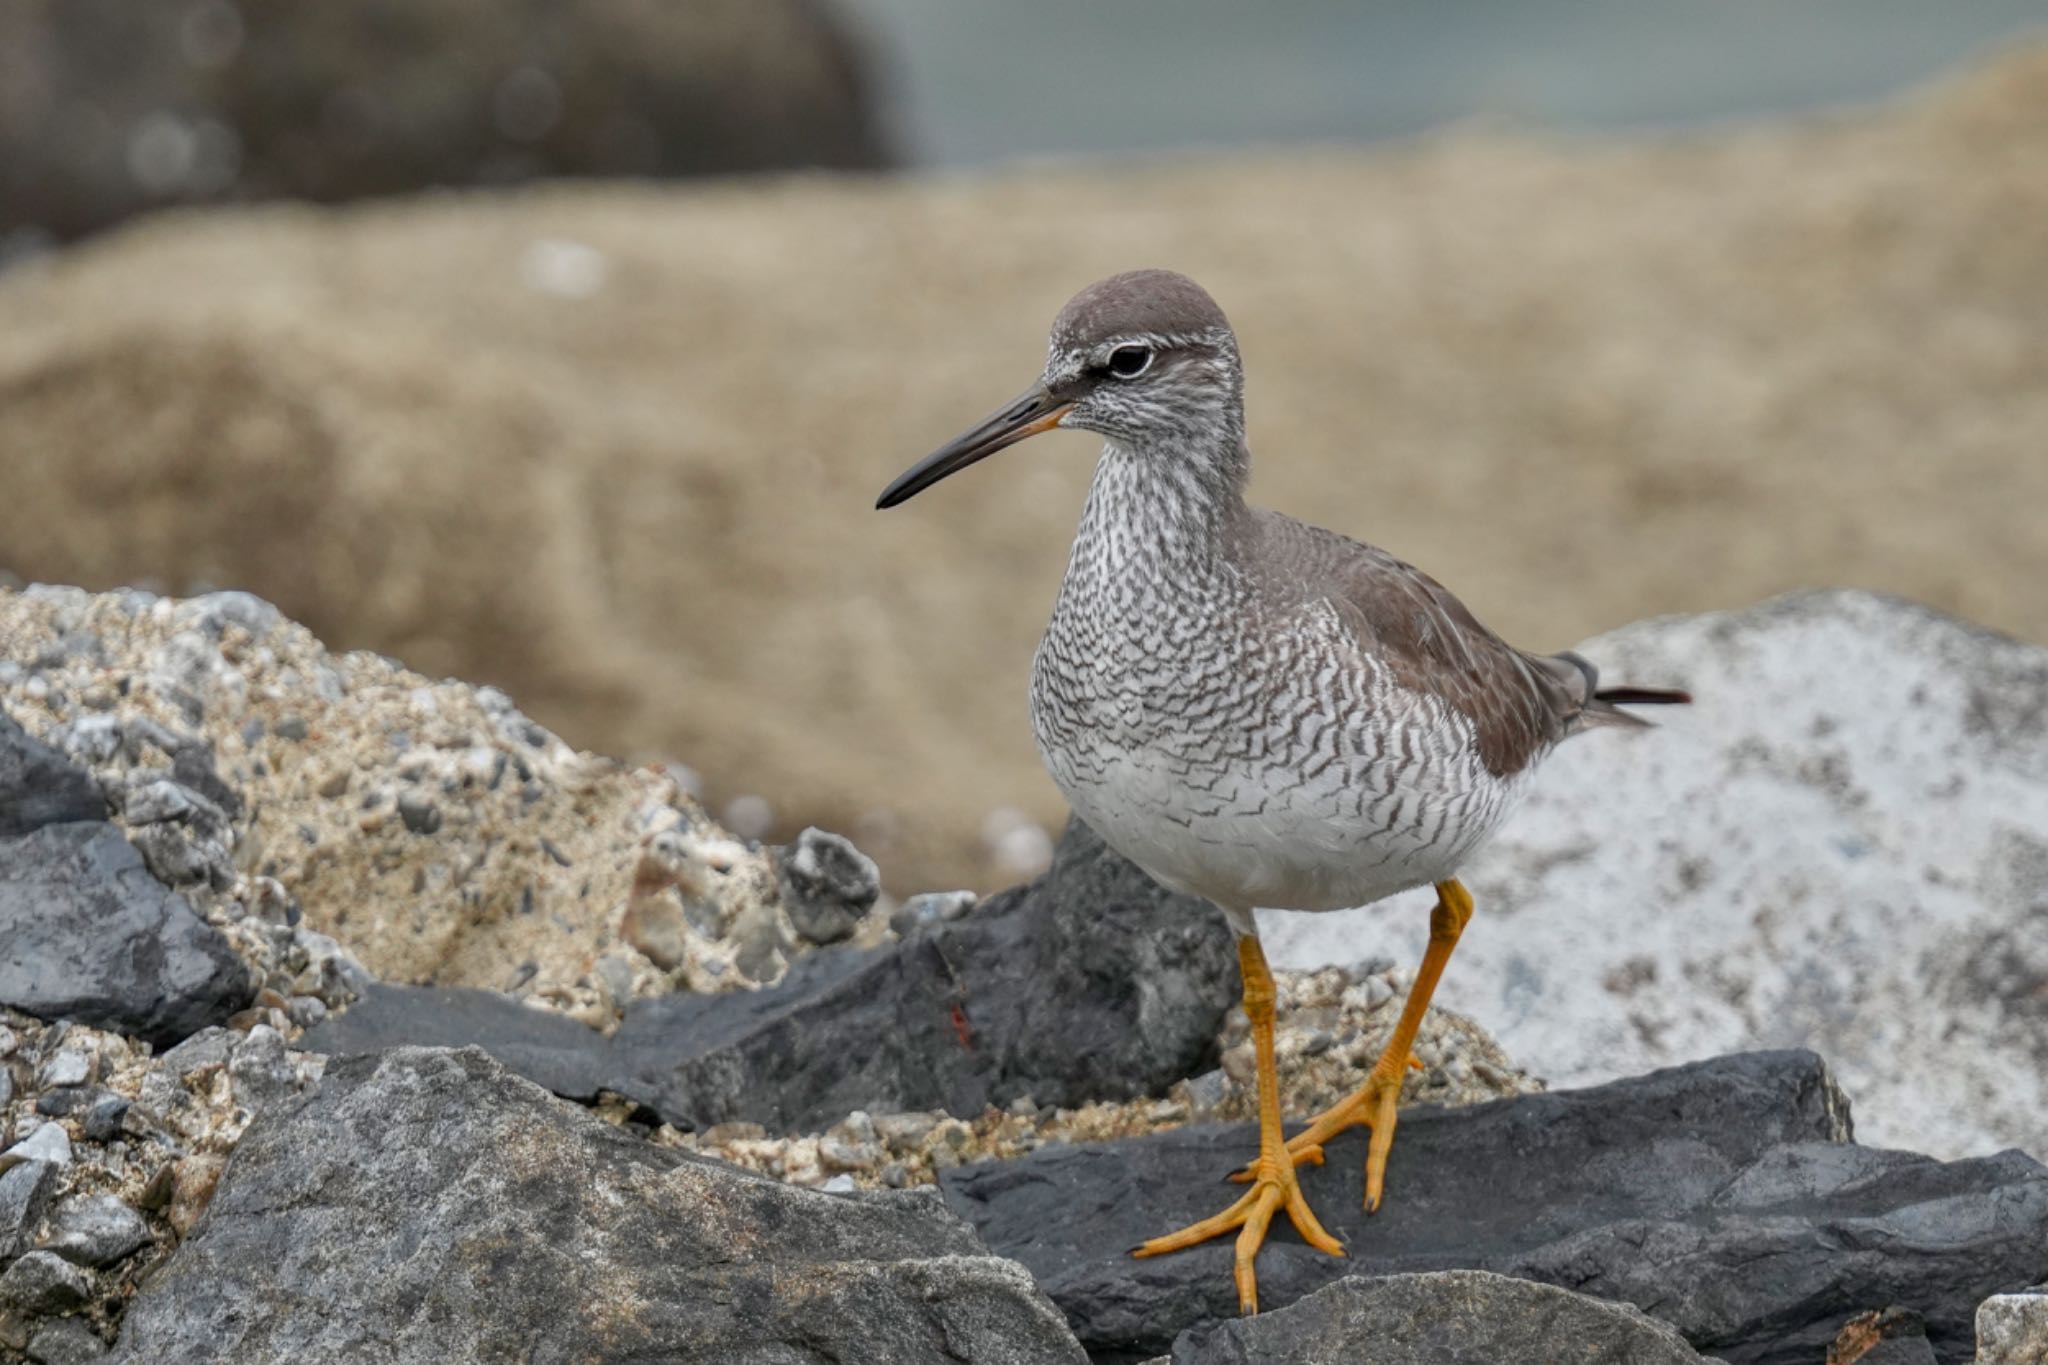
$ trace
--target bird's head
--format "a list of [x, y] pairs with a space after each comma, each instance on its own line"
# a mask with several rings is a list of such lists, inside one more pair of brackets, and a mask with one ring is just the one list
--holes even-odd
[[1233, 460], [1242, 436], [1242, 373], [1234, 335], [1221, 309], [1196, 282], [1172, 271], [1152, 269], [1121, 273], [1088, 286], [1067, 303], [1053, 323], [1045, 368], [1038, 381], [1012, 402], [906, 471], [883, 492], [876, 506], [893, 507], [953, 473], [1029, 437], [1057, 427], [1098, 432], [1115, 445], [1168, 458], [1201, 459], [1208, 450]]

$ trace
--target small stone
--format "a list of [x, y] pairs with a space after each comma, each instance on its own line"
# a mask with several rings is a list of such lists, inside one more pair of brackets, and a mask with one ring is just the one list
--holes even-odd
[[304, 741], [310, 732], [308, 723], [300, 717], [292, 716], [280, 720], [273, 731], [279, 738], [294, 742]]
[[39, 1127], [0, 1156], [45, 1162], [59, 1167], [71, 1165], [72, 1160], [72, 1146], [67, 1132], [61, 1124], [51, 1121]]
[[890, 917], [891, 928], [900, 936], [905, 936], [917, 929], [960, 919], [970, 912], [980, 899], [975, 892], [963, 891], [926, 893], [910, 897]]
[[621, 922], [621, 936], [663, 971], [675, 970], [687, 961], [689, 936], [682, 910], [666, 892], [633, 896]]
[[890, 1189], [901, 1189], [909, 1185], [909, 1173], [903, 1162], [893, 1161], [884, 1166], [880, 1173], [881, 1182]]
[[872, 1120], [872, 1125], [880, 1141], [892, 1152], [909, 1153], [918, 1150], [939, 1121], [940, 1115], [922, 1112], [910, 1112], [875, 1116]]
[[122, 1096], [102, 1093], [88, 1111], [83, 1122], [83, 1135], [87, 1140], [104, 1144], [120, 1137], [132, 1103]]
[[86, 1273], [53, 1252], [38, 1250], [21, 1255], [0, 1277], [0, 1306], [30, 1316], [68, 1312], [87, 1302], [92, 1284]]
[[176, 1183], [176, 1163], [166, 1163], [158, 1168], [145, 1183], [138, 1200], [140, 1207], [151, 1212], [160, 1211], [168, 1206], [174, 1196]]
[[93, 1058], [88, 1052], [72, 1049], [64, 1049], [48, 1060], [39, 1073], [40, 1085], [50, 1088], [85, 1085], [92, 1078]]
[[54, 1218], [54, 1229], [43, 1248], [81, 1265], [100, 1268], [125, 1258], [151, 1240], [148, 1228], [140, 1214], [115, 1197], [102, 1195], [67, 1199], [59, 1205]]
[[39, 1221], [57, 1182], [56, 1167], [49, 1162], [27, 1161], [0, 1170], [0, 1262], [4, 1262], [24, 1248], [31, 1233]]
[[632, 999], [634, 974], [631, 961], [623, 954], [614, 952], [605, 954], [597, 960], [594, 971], [614, 1008], [620, 1008]]
[[225, 1066], [236, 1042], [236, 1036], [229, 1030], [220, 1026], [210, 1026], [182, 1041], [158, 1058], [152, 1069], [162, 1069], [188, 1082], [203, 1073]]
[[743, 1141], [760, 1141], [768, 1136], [765, 1126], [758, 1123], [736, 1121], [717, 1124], [703, 1130], [700, 1136], [703, 1143], [714, 1146]]
[[828, 944], [848, 938], [881, 892], [877, 866], [844, 837], [811, 827], [804, 830], [794, 845], [784, 851], [777, 868], [786, 910], [797, 933], [813, 943]]
[[255, 1110], [296, 1090], [296, 1078], [282, 1034], [268, 1022], [255, 1025], [235, 1048], [228, 1064], [237, 1100]]
[[5, 1025], [0, 1025], [0, 1059], [10, 1057], [19, 1045], [19, 1035], [11, 1028]]
[[443, 817], [438, 805], [430, 799], [416, 793], [408, 792], [399, 798], [397, 805], [400, 816], [406, 828], [417, 835], [431, 835], [441, 828]]
[[848, 1142], [832, 1137], [825, 1137], [818, 1142], [818, 1154], [820, 1162], [827, 1170], [840, 1171], [870, 1170], [880, 1161], [881, 1151], [867, 1144]]
[[1198, 1118], [1213, 1114], [1225, 1103], [1233, 1088], [1230, 1078], [1219, 1067], [1192, 1078], [1186, 1083], [1190, 1113]]
[[823, 1192], [831, 1194], [853, 1194], [857, 1187], [851, 1175], [842, 1173], [829, 1178], [817, 1187]]
[[95, 1089], [83, 1087], [66, 1087], [47, 1091], [37, 1098], [35, 1109], [38, 1114], [52, 1118], [70, 1117], [88, 1110], [97, 1100], [102, 1092]]
[[7, 1107], [12, 1101], [14, 1093], [14, 1087], [11, 1072], [6, 1066], [0, 1066], [0, 1114], [4, 1114]]
[[329, 1015], [328, 1005], [316, 996], [308, 995], [296, 995], [291, 998], [287, 1012], [292, 1022], [302, 1029], [311, 1029], [323, 1022]]
[[105, 1357], [107, 1348], [85, 1320], [78, 1317], [66, 1317], [44, 1322], [37, 1327], [27, 1343], [27, 1356], [40, 1365], [88, 1365]]
[[181, 1238], [187, 1236], [203, 1214], [211, 1200], [225, 1163], [224, 1158], [213, 1155], [193, 1155], [176, 1162], [175, 1183], [166, 1218]]

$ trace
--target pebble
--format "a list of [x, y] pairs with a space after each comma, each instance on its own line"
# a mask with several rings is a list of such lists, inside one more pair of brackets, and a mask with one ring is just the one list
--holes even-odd
[[2048, 1282], [2029, 1289], [1988, 1298], [1979, 1306], [1975, 1320], [1977, 1365], [2037, 1365], [2048, 1360]]
[[30, 1316], [67, 1312], [87, 1302], [92, 1283], [86, 1273], [53, 1252], [38, 1250], [22, 1255], [0, 1275], [0, 1306]]
[[0, 1263], [19, 1251], [41, 1217], [56, 1184], [56, 1169], [51, 1163], [28, 1160], [0, 1171]]
[[875, 863], [843, 836], [808, 826], [778, 860], [777, 870], [783, 893], [784, 907], [796, 932], [811, 943], [828, 944], [849, 938], [880, 894], [879, 873]]
[[37, 1327], [27, 1343], [27, 1355], [39, 1365], [87, 1365], [105, 1358], [108, 1350], [86, 1321], [77, 1317], [65, 1317], [44, 1322]]
[[64, 1049], [48, 1060], [39, 1073], [39, 1083], [45, 1087], [66, 1087], [86, 1084], [92, 1077], [93, 1059], [87, 1052], [71, 1049]]
[[228, 1063], [228, 1071], [233, 1081], [237, 1101], [254, 1109], [296, 1091], [297, 1078], [288, 1054], [284, 1038], [277, 1029], [266, 1023], [256, 1024], [235, 1048]]
[[821, 1191], [831, 1194], [853, 1194], [857, 1187], [851, 1175], [842, 1173], [831, 1177], [818, 1187]]
[[409, 791], [398, 799], [398, 811], [406, 828], [415, 834], [432, 835], [442, 827], [443, 818], [440, 808], [433, 800]]
[[977, 893], [964, 891], [925, 893], [909, 897], [890, 917], [890, 926], [901, 938], [917, 929], [961, 919], [980, 902]]
[[87, 1113], [83, 1123], [83, 1135], [87, 1140], [100, 1143], [111, 1142], [122, 1136], [132, 1103], [120, 1095], [102, 1094]]
[[54, 1231], [44, 1244], [44, 1248], [78, 1264], [91, 1267], [108, 1266], [124, 1258], [151, 1241], [144, 1218], [116, 1197], [102, 1195], [69, 1198], [59, 1205], [54, 1218]]
[[222, 1026], [211, 1026], [190, 1036], [163, 1054], [154, 1068], [189, 1081], [203, 1073], [226, 1065], [235, 1043], [235, 1035]]
[[182, 1159], [176, 1165], [173, 1190], [166, 1217], [181, 1238], [188, 1235], [210, 1202], [226, 1160], [216, 1155], [194, 1155]]
[[72, 1146], [67, 1132], [61, 1124], [53, 1121], [43, 1124], [0, 1156], [44, 1162], [60, 1167], [70, 1165], [73, 1159]]

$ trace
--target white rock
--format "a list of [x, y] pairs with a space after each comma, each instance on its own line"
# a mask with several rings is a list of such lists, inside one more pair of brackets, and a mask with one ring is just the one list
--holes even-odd
[[47, 1163], [56, 1166], [68, 1166], [72, 1160], [72, 1148], [68, 1134], [62, 1124], [51, 1120], [43, 1124], [0, 1155]]
[[1977, 1353], [1974, 1365], [2038, 1365], [2048, 1358], [2048, 1285], [2041, 1285], [2022, 1292], [1992, 1296], [1980, 1305], [1975, 1318]]
[[[1826, 1055], [1853, 1100], [1860, 1140], [1954, 1157], [2013, 1145], [2048, 1157], [2048, 1150], [2048, 805], [2048, 653], [1899, 600], [1859, 592], [1801, 593], [1740, 612], [1643, 622], [1583, 645], [1608, 682], [1690, 687], [1697, 704], [1657, 711], [1655, 732], [1598, 731], [1567, 743], [1542, 767], [1526, 805], [1464, 874], [1479, 907], [1436, 998], [1485, 1024], [1510, 1054], [1555, 1085], [1580, 1085], [1734, 1049], [1808, 1046]], [[1363, 910], [1261, 918], [1275, 963], [1295, 968], [1345, 962], [1393, 942], [1419, 960], [1432, 893], [1424, 889]]]

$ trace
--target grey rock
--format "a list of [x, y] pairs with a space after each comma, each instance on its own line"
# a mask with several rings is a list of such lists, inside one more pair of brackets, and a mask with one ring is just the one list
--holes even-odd
[[65, 1317], [39, 1324], [31, 1336], [26, 1349], [29, 1358], [41, 1365], [87, 1365], [105, 1358], [106, 1347], [87, 1322], [77, 1317]]
[[1980, 1304], [1975, 1320], [1977, 1350], [1976, 1365], [2037, 1365], [2048, 1360], [2048, 1282], [2021, 1292], [1994, 1295]]
[[877, 866], [844, 837], [809, 826], [776, 862], [782, 903], [797, 933], [816, 944], [837, 943], [852, 935], [861, 918], [880, 895], [880, 881]]
[[176, 621], [180, 627], [199, 630], [217, 640], [229, 624], [239, 626], [258, 641], [264, 640], [283, 618], [279, 610], [266, 600], [249, 592], [228, 590], [209, 593], [187, 599], [176, 608]]
[[727, 1121], [753, 1121], [779, 1132], [818, 1131], [854, 1110], [942, 1110], [970, 1118], [1026, 1095], [1054, 1107], [1160, 1092], [1185, 1075], [1216, 1066], [1219, 1025], [1239, 995], [1233, 940], [1220, 915], [1204, 903], [1166, 892], [1075, 823], [1045, 877], [991, 898], [972, 915], [880, 949], [832, 949], [801, 956], [776, 986], [715, 996], [676, 995], [633, 1002], [611, 1041], [488, 992], [376, 985], [350, 1010], [307, 1032], [299, 1046], [325, 1053], [367, 1052], [403, 1044], [478, 1045], [559, 1095], [586, 1099], [603, 1088], [648, 1105], [670, 1123], [698, 1130]]
[[1672, 1329], [1629, 1306], [1604, 1302], [1552, 1286], [1475, 1271], [1459, 1270], [1380, 1277], [1356, 1276], [1338, 1280], [1278, 1311], [1190, 1329], [1173, 1344], [1171, 1365], [1323, 1365], [1327, 1362], [1369, 1360], [1374, 1365], [1446, 1365], [1451, 1362], [1504, 1362], [1569, 1359], [1575, 1365], [1701, 1365], [1702, 1358]]
[[27, 1316], [67, 1312], [83, 1304], [91, 1294], [91, 1279], [85, 1272], [52, 1252], [38, 1250], [23, 1254], [0, 1274], [0, 1307]]
[[974, 891], [943, 892], [914, 895], [902, 903], [890, 917], [891, 929], [901, 937], [918, 929], [963, 918], [981, 899]]
[[108, 1093], [99, 1096], [87, 1112], [82, 1124], [83, 1135], [88, 1141], [106, 1143], [122, 1136], [132, 1103], [120, 1095]]
[[431, 799], [417, 793], [409, 792], [400, 796], [397, 803], [398, 812], [406, 828], [414, 834], [429, 835], [438, 831], [444, 819], [438, 805]]
[[53, 1219], [54, 1228], [41, 1247], [81, 1265], [98, 1268], [119, 1261], [152, 1240], [146, 1223], [139, 1213], [114, 1196], [77, 1196], [60, 1202]]
[[49, 825], [106, 819], [106, 803], [90, 775], [53, 748], [29, 736], [16, 722], [0, 711], [0, 839], [20, 837]]
[[0, 1161], [10, 1157], [18, 1160], [44, 1162], [60, 1167], [70, 1165], [73, 1154], [68, 1132], [61, 1123], [50, 1122], [41, 1125], [0, 1154]]
[[1086, 1357], [1020, 1267], [988, 1256], [970, 1232], [929, 1195], [830, 1195], [780, 1185], [729, 1166], [652, 1146], [548, 1095], [475, 1050], [400, 1049], [378, 1056], [335, 1059], [318, 1090], [260, 1113], [249, 1128], [199, 1225], [129, 1306], [116, 1356], [128, 1362], [277, 1359], [491, 1361], [506, 1359], [872, 1360], [901, 1363], [1083, 1361]]
[[32, 1160], [0, 1168], [0, 1264], [26, 1248], [34, 1229], [42, 1217], [57, 1182], [57, 1169], [53, 1163]]
[[[1950, 1163], [1852, 1144], [1847, 1103], [1817, 1056], [1787, 1052], [1736, 1055], [1585, 1090], [1538, 1094], [1456, 1110], [1404, 1111], [1379, 1213], [1361, 1212], [1365, 1134], [1355, 1129], [1328, 1144], [1326, 1165], [1306, 1170], [1305, 1192], [1325, 1227], [1348, 1244], [1344, 1260], [1318, 1254], [1282, 1227], [1259, 1256], [1261, 1307], [1279, 1309], [1338, 1277], [1467, 1268], [1531, 1279], [1638, 1306], [1676, 1327], [1696, 1349], [1739, 1365], [1812, 1365], [1857, 1305], [1896, 1303], [1923, 1314], [1936, 1355], [1947, 1365], [1967, 1360], [1975, 1305], [1992, 1293], [2048, 1274], [2048, 1169], [2017, 1152]], [[1025, 1262], [1092, 1349], [1163, 1352], [1185, 1327], [1234, 1316], [1229, 1239], [1140, 1263], [1123, 1254], [1139, 1241], [1216, 1212], [1226, 1191], [1217, 1178], [1256, 1150], [1252, 1126], [1198, 1126], [1124, 1142], [1047, 1147], [1016, 1161], [962, 1167], [940, 1175], [947, 1200], [995, 1250]]]
[[85, 1087], [66, 1087], [45, 1091], [37, 1097], [35, 1107], [37, 1114], [53, 1118], [72, 1117], [90, 1110], [101, 1098], [102, 1092], [95, 1088]]
[[193, 1034], [164, 1052], [152, 1062], [152, 1068], [185, 1079], [205, 1070], [216, 1069], [227, 1064], [239, 1036], [223, 1026], [210, 1026]]
[[14, 1087], [11, 1070], [0, 1064], [0, 1114], [4, 1112], [13, 1099]]
[[47, 1087], [80, 1086], [92, 1079], [93, 1059], [88, 1053], [74, 1049], [62, 1049], [44, 1063], [39, 1073], [38, 1084]]
[[258, 1024], [236, 1045], [228, 1063], [237, 1101], [251, 1108], [258, 1108], [296, 1090], [297, 1078], [282, 1035], [268, 1024]]
[[99, 823], [49, 824], [28, 834], [0, 840], [0, 998], [0, 1003], [46, 1018], [67, 1017], [166, 1046], [245, 1007], [252, 993], [247, 971], [224, 938], [151, 875], [137, 850], [110, 825]]

